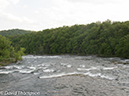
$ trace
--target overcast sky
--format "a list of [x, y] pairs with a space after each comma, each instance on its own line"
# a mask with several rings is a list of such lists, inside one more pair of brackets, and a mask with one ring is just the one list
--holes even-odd
[[17, 28], [22, 29], [29, 30], [33, 30], [37, 31], [49, 28], [54, 28], [64, 26], [70, 26], [76, 24], [87, 24], [98, 21], [104, 21], [108, 19], [109, 19], [112, 21], [125, 21], [129, 20], [129, 0], [0, 0], [0, 30], [5, 30]]

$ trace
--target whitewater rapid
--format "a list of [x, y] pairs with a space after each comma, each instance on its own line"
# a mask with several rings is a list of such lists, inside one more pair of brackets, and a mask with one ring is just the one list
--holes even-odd
[[[47, 55], [43, 56], [25, 55], [27, 56], [23, 56], [23, 60], [16, 63], [11, 64], [7, 66], [4, 66], [0, 67], [0, 76], [1, 74], [0, 81], [0, 89], [1, 91], [6, 90], [14, 90], [12, 91], [19, 90], [23, 90], [27, 91], [28, 90], [33, 91], [37, 91], [41, 92], [40, 96], [47, 96], [44, 94], [52, 95], [51, 91], [55, 90], [59, 92], [57, 93], [53, 93], [55, 94], [54, 96], [60, 95], [65, 93], [61, 93], [67, 91], [66, 93], [68, 93], [65, 95], [75, 96], [75, 94], [73, 90], [76, 86], [76, 84], [82, 84], [78, 82], [83, 82], [88, 81], [88, 84], [93, 82], [89, 82], [93, 80], [94, 80], [94, 86], [96, 88], [99, 86], [104, 86], [108, 89], [101, 89], [105, 91], [102, 93], [104, 94], [98, 92], [94, 93], [94, 92], [87, 93], [84, 89], [80, 95], [76, 95], [78, 96], [82, 96], [82, 93], [86, 96], [98, 96], [100, 95], [107, 96], [112, 94], [111, 91], [109, 92], [108, 88], [112, 87], [117, 89], [112, 89], [115, 91], [113, 91], [116, 96], [120, 96], [119, 92], [121, 91], [123, 95], [124, 96], [128, 96], [129, 94], [129, 90], [128, 92], [129, 86], [129, 75], [128, 77], [129, 69], [129, 59], [123, 59], [115, 57], [111, 58], [105, 58], [94, 56], [86, 56], [66, 55], [57, 55], [51, 56]], [[58, 91], [60, 90], [55, 87], [52, 86], [57, 86], [56, 83], [61, 83], [58, 85], [62, 86], [62, 83], [65, 87], [67, 84], [67, 88], [63, 87], [62, 90], [64, 91]], [[95, 91], [99, 89], [93, 89], [93, 85], [91, 84], [92, 86], [89, 85], [90, 88], [94, 90]], [[75, 86], [70, 87], [70, 82], [75, 84]], [[66, 79], [66, 81], [71, 81], [64, 84], [63, 80]], [[88, 86], [82, 83], [85, 85], [81, 88]], [[49, 84], [47, 85], [43, 84], [43, 82], [47, 84]], [[54, 82], [50, 84], [49, 86], [50, 82]], [[106, 87], [105, 84], [109, 84], [110, 85], [106, 85]], [[35, 89], [34, 85], [35, 86], [37, 87]], [[117, 64], [115, 63], [113, 62], [117, 62]], [[127, 63], [126, 64], [126, 65], [123, 64]], [[76, 93], [79, 94], [79, 92]], [[82, 80], [85, 79], [84, 81]], [[31, 87], [30, 89], [28, 88]]]

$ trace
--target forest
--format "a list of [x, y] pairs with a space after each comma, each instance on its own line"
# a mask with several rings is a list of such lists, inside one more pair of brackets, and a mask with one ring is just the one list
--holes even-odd
[[4, 30], [0, 31], [0, 35], [8, 37], [7, 36], [22, 35], [28, 33], [34, 32], [35, 31], [31, 31], [19, 29], [12, 29], [10, 30]]
[[57, 28], [46, 29], [41, 31], [36, 32], [28, 33], [24, 35], [17, 35], [9, 37], [10, 41], [12, 42], [12, 46], [18, 50], [22, 47], [26, 49], [25, 52], [25, 54], [33, 54], [37, 55], [50, 54], [70, 54], [89, 55], [108, 56], [114, 56], [118, 57], [129, 58], [129, 21], [127, 21], [123, 22], [106, 20], [106, 21], [101, 22], [99, 21], [84, 25], [78, 25], [76, 24], [72, 26], [65, 26]]
[[6, 65], [10, 63], [17, 62], [17, 61], [22, 59], [22, 55], [24, 55], [25, 48], [24, 50], [24, 48], [20, 48], [20, 50], [16, 51], [14, 47], [12, 45], [11, 47], [11, 42], [5, 37], [0, 35], [0, 66]]

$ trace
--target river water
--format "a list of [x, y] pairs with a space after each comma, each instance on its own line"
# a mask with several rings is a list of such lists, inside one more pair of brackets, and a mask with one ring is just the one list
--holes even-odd
[[[53, 96], [129, 96], [129, 59], [123, 59], [115, 57], [111, 58], [105, 58], [94, 56], [87, 56], [65, 55], [43, 56], [39, 56], [27, 55], [28, 56], [23, 56], [23, 61], [17, 62], [18, 63], [7, 65], [9, 66], [0, 67], [0, 96]], [[126, 63], [126, 65], [123, 64]]]

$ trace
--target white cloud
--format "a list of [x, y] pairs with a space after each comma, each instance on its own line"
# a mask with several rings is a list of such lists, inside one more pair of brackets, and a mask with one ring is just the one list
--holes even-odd
[[16, 4], [21, 0], [9, 0], [11, 3]]
[[19, 28], [29, 29], [42, 30], [48, 28], [53, 28], [65, 25], [83, 24], [87, 24], [93, 22], [100, 21], [104, 21], [108, 19], [112, 20], [113, 21], [124, 21], [129, 20], [129, 16], [128, 12], [129, 6], [128, 7], [129, 1], [127, 0], [39, 0], [32, 2], [34, 3], [29, 2], [31, 3], [28, 2], [32, 0], [0, 0], [0, 21], [2, 21], [4, 27], [8, 25], [9, 26], [17, 26], [17, 24]]
[[4, 12], [0, 14], [2, 18], [3, 17], [5, 19], [6, 19], [13, 22], [20, 23], [26, 23], [30, 24], [35, 23], [35, 21], [30, 19], [26, 17], [19, 17], [12, 14], [6, 13], [5, 14]]
[[9, 6], [10, 3], [6, 0], [0, 0], [0, 11], [4, 9], [8, 6]]
[[[40, 9], [36, 10], [35, 11], [36, 16], [37, 18], [37, 22], [39, 22], [39, 29], [41, 25], [42, 27], [41, 28], [48, 28], [57, 27], [65, 25], [83, 24], [87, 24], [93, 22], [100, 21], [104, 21], [108, 19], [116, 21], [125, 20], [127, 20], [127, 17], [129, 17], [129, 15], [127, 15], [127, 12], [128, 6], [126, 6], [127, 8], [125, 9], [125, 6], [121, 7], [119, 6], [125, 5], [127, 2], [120, 3], [120, 0], [119, 0], [115, 3], [109, 3], [99, 4], [95, 4], [94, 0], [88, 0], [84, 1], [84, 0], [81, 1], [81, 0], [75, 3], [72, 2], [68, 0], [52, 0], [52, 6], [50, 6], [46, 8], [42, 7]], [[106, 2], [112, 1], [110, 0], [106, 0]], [[100, 3], [101, 1], [104, 2], [102, 0], [98, 0]], [[117, 0], [114, 0], [111, 2], [115, 2]], [[87, 3], [88, 1], [94, 3]], [[73, 2], [77, 1], [78, 0], [76, 0]], [[124, 11], [123, 11], [121, 10], [126, 10]], [[122, 18], [123, 17], [125, 18]]]
[[120, 3], [120, 0], [67, 0], [67, 1], [75, 3], [79, 2], [86, 3], [97, 4], [101, 4], [114, 3]]
[[0, 0], [0, 11], [2, 11], [10, 5], [12, 4], [10, 3], [16, 4], [21, 0]]

